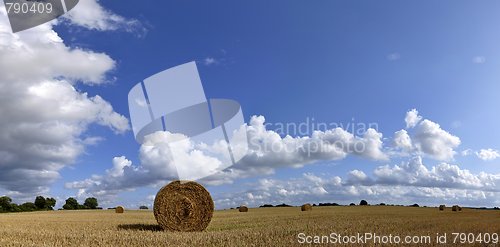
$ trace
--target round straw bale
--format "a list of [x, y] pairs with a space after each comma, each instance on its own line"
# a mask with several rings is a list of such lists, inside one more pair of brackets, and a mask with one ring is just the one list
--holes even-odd
[[439, 208], [440, 211], [444, 211], [446, 206], [444, 205], [440, 205]]
[[164, 229], [170, 231], [178, 231], [187, 232], [202, 231], [207, 228], [212, 218], [214, 209], [214, 204], [210, 193], [201, 185], [195, 182], [188, 182], [174, 181], [163, 187], [157, 194], [154, 203], [154, 215], [159, 225]]
[[125, 210], [123, 206], [117, 206], [115, 209], [115, 213], [124, 213]]
[[312, 207], [311, 204], [308, 203], [301, 206], [301, 211], [312, 211]]
[[248, 212], [248, 207], [247, 207], [243, 205], [239, 207], [239, 212]]
[[457, 205], [453, 205], [452, 207], [452, 211], [458, 211], [459, 206]]

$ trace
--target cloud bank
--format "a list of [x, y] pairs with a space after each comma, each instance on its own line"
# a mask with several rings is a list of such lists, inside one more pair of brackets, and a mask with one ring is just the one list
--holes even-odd
[[[0, 127], [0, 193], [19, 198], [31, 197], [36, 194], [47, 194], [49, 186], [57, 180], [61, 169], [73, 163], [85, 150], [86, 146], [94, 144], [102, 138], [86, 134], [90, 125], [101, 125], [116, 133], [123, 133], [129, 129], [128, 120], [122, 115], [114, 111], [111, 104], [98, 95], [92, 96], [80, 91], [76, 88], [78, 84], [99, 85], [109, 82], [108, 73], [115, 68], [116, 62], [105, 53], [65, 46], [63, 39], [52, 29], [55, 21], [15, 34], [11, 32], [5, 8], [0, 6], [0, 70]], [[114, 19], [116, 24], [122, 22], [116, 17], [103, 15], [95, 18], [98, 23], [85, 25], [82, 18], [75, 16], [74, 23], [90, 28], [97, 27], [101, 29], [112, 28], [110, 18]], [[83, 8], [90, 3], [96, 5], [96, 1], [81, 1]]]

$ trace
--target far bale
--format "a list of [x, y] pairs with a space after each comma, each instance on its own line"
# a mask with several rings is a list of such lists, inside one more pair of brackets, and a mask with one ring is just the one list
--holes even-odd
[[462, 207], [458, 206], [458, 211], [462, 211]]
[[239, 207], [239, 212], [248, 212], [248, 207], [247, 207], [243, 205]]
[[444, 205], [440, 205], [439, 208], [440, 211], [444, 211], [446, 206]]
[[457, 205], [453, 205], [452, 207], [452, 211], [459, 211], [459, 206]]
[[115, 213], [121, 213], [119, 214], [124, 213], [125, 210], [123, 206], [117, 206], [115, 209]]
[[311, 204], [308, 203], [301, 206], [301, 211], [312, 211], [312, 207]]

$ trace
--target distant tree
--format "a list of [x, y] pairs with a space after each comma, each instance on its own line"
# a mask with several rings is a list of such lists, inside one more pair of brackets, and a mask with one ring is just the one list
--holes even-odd
[[382, 206], [386, 206], [386, 204], [385, 203], [381, 203], [378, 205]]
[[277, 207], [293, 207], [284, 203], [274, 206]]
[[98, 202], [96, 198], [92, 197], [91, 198], [87, 198], [84, 203], [84, 206], [89, 209], [96, 209], [98, 206]]
[[10, 197], [4, 196], [2, 197], [0, 197], [0, 212], [10, 212], [12, 208], [12, 199]]
[[46, 201], [46, 199], [42, 196], [37, 196], [34, 203], [37, 209], [39, 210], [43, 210], [47, 208]]
[[350, 206], [355, 206], [357, 204], [353, 203], [350, 203]]
[[79, 209], [79, 205], [77, 200], [75, 198], [71, 197], [67, 199], [65, 204], [63, 205], [63, 209], [68, 210], [74, 210]]
[[414, 205], [410, 205], [410, 207], [419, 207], [419, 204], [412, 204]]
[[275, 207], [273, 205], [269, 204], [263, 204], [265, 205], [261, 205], [260, 208], [273, 207]]
[[140, 206], [139, 209], [143, 210], [147, 210], [150, 209], [146, 206]]
[[22, 212], [23, 211], [28, 212], [37, 210], [37, 208], [35, 204], [31, 202], [28, 202], [24, 203], [19, 206]]
[[366, 200], [361, 200], [359, 205], [366, 205], [364, 206], [368, 205], [368, 202]]
[[56, 199], [52, 198], [46, 198], [46, 208], [49, 210], [53, 210], [54, 206], [55, 208], [56, 203]]
[[21, 207], [14, 203], [13, 202], [10, 206], [10, 212], [22, 212]]

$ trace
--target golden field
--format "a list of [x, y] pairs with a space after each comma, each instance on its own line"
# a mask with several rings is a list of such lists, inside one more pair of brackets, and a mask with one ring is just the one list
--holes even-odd
[[[268, 208], [250, 209], [248, 213], [240, 213], [236, 210], [223, 210], [215, 212], [212, 221], [206, 231], [193, 233], [164, 232], [159, 229], [151, 211], [127, 211], [123, 214], [117, 214], [110, 210], [90, 211], [65, 211], [0, 214], [0, 246], [149, 246], [308, 246], [312, 244], [299, 244], [299, 233], [303, 236], [322, 236], [329, 237], [332, 232], [344, 236], [355, 235], [359, 233], [371, 233], [379, 235], [408, 236], [432, 236], [432, 243], [407, 245], [406, 246], [498, 246], [491, 244], [449, 244], [453, 240], [452, 233], [500, 233], [500, 211], [492, 211], [465, 209], [461, 212], [452, 212], [450, 208], [440, 212], [437, 208], [422, 208], [379, 206], [341, 206], [339, 207], [315, 207], [309, 212], [301, 212], [299, 208]], [[437, 233], [442, 234], [447, 233], [448, 245], [437, 244], [434, 239]], [[357, 244], [330, 244], [330, 246], [373, 246], [373, 243]], [[385, 246], [405, 246], [404, 244], [386, 244]]]

